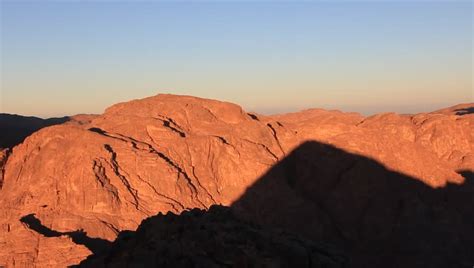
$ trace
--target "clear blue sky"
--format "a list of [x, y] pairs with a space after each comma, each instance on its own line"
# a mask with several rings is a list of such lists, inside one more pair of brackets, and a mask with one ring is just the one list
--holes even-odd
[[254, 2], [250, 1], [232, 2], [77, 2], [45, 1], [27, 2], [1, 1], [1, 112], [16, 113], [46, 117], [80, 113], [100, 113], [108, 106], [116, 102], [153, 95], [162, 92], [199, 96], [236, 102], [249, 110], [266, 113], [284, 112], [313, 107], [331, 108], [368, 113], [387, 111], [407, 112], [426, 111], [453, 104], [473, 101], [473, 17], [473, 5], [471, 1], [392, 1]]

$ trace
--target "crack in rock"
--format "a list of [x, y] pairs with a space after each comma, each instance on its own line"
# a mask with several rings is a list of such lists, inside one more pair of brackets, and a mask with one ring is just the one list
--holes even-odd
[[277, 161], [279, 161], [279, 160], [278, 156], [274, 153], [264, 144], [255, 142], [247, 139], [242, 139], [245, 141], [250, 143], [264, 148], [267, 152], [268, 153]]
[[104, 147], [111, 155], [111, 165], [112, 169], [117, 177], [119, 178], [127, 189], [129, 193], [130, 193], [134, 200], [134, 204], [137, 210], [141, 210], [139, 208], [139, 200], [138, 191], [131, 186], [127, 178], [120, 172], [120, 168], [116, 159], [117, 155], [115, 151], [113, 149], [109, 144], [105, 144]]
[[186, 137], [186, 135], [184, 131], [182, 131], [182, 128], [171, 118], [160, 115], [158, 116], [161, 118], [154, 118], [161, 121], [162, 121], [164, 126], [174, 132], [180, 135], [180, 137]]
[[159, 192], [157, 190], [150, 182], [144, 179], [139, 175], [137, 174], [138, 179], [146, 184], [153, 190], [156, 195], [169, 201], [172, 201], [170, 202], [164, 202], [169, 205], [177, 212], [181, 211], [176, 207], [176, 205], [179, 206], [180, 209], [183, 210], [185, 209], [185, 206], [181, 203], [175, 199], [174, 199]]
[[119, 202], [120, 202], [120, 198], [119, 197], [117, 188], [112, 185], [107, 177], [105, 173], [105, 168], [100, 161], [101, 160], [93, 160], [93, 170], [95, 177], [102, 187], [112, 194], [115, 199]]
[[[282, 147], [277, 135], [277, 133], [275, 129], [271, 124], [272, 123], [267, 123], [267, 125], [271, 130], [273, 136], [277, 143], [277, 144], [279, 147], [284, 157], [286, 155], [285, 152]], [[280, 125], [281, 125], [278, 121], [277, 123]]]

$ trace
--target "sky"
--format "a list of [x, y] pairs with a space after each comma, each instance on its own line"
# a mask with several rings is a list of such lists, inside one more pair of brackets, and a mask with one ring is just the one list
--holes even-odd
[[473, 102], [473, 3], [469, 1], [306, 1], [299, 2], [273, 1], [196, 1], [192, 2], [124, 1], [12, 1], [0, 0], [1, 16], [1, 69], [0, 112], [46, 117], [88, 113], [102, 113], [105, 108], [115, 103], [162, 93], [183, 94], [234, 102], [250, 111], [267, 114], [280, 113], [311, 108], [337, 109], [368, 114], [391, 111], [407, 113], [428, 111], [460, 103]]

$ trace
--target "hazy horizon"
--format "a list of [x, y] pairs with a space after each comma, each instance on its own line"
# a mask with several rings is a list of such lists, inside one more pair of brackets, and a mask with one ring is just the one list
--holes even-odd
[[0, 112], [45, 117], [63, 116], [84, 113], [102, 113], [105, 108], [115, 103], [165, 93], [188, 95], [237, 103], [247, 110], [267, 114], [289, 112], [312, 108], [336, 109], [370, 114], [390, 111], [402, 113], [426, 112], [453, 105], [473, 101], [473, 82], [472, 67], [473, 5], [471, 1], [401, 2], [392, 1], [282, 2], [71, 2], [19, 2], [1, 1], [1, 69]]
[[[396, 111], [387, 109], [385, 110], [375, 110], [371, 113], [369, 107], [363, 107], [368, 110], [366, 112], [356, 111], [359, 109], [357, 107], [352, 109], [349, 107], [342, 109], [335, 107], [319, 107], [287, 108], [281, 108], [280, 110], [266, 109], [247, 109], [238, 103], [232, 102], [235, 104], [239, 105], [248, 112], [261, 114], [264, 115], [274, 115], [290, 113], [313, 109], [338, 110], [344, 112], [356, 112], [361, 114], [365, 116], [369, 116], [381, 113], [390, 112], [396, 112], [402, 114], [413, 114], [426, 112], [430, 112], [453, 106], [460, 104], [466, 104], [464, 103], [455, 103], [446, 105], [442, 105], [435, 107], [431, 107], [423, 109], [423, 107], [418, 107], [414, 109], [409, 109], [412, 107], [408, 107], [402, 111]], [[108, 106], [97, 112], [83, 112], [67, 114], [40, 115], [30, 114], [12, 113], [1, 111], [0, 110], [0, 114], [5, 114], [18, 115], [28, 117], [35, 117], [45, 119], [54, 118], [58, 118], [77, 115], [84, 114], [94, 115], [98, 115], [103, 114], [107, 108], [115, 104], [139, 99], [143, 99], [141, 98], [134, 98], [132, 99], [128, 99], [123, 101], [119, 101]], [[172, 93], [158, 93], [158, 94], [142, 97], [144, 98], [151, 97], [160, 94], [174, 94]], [[185, 95], [190, 96], [201, 98], [203, 97], [192, 95]], [[178, 93], [173, 95], [179, 95]], [[219, 100], [218, 98], [213, 100]], [[209, 99], [214, 99], [212, 98], [206, 98]]]

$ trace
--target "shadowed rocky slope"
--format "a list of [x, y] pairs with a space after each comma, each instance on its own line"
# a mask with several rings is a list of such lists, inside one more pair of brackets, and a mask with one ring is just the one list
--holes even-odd
[[[263, 228], [282, 228], [307, 239], [330, 244], [345, 251], [353, 267], [386, 264], [417, 267], [420, 263], [435, 266], [453, 262], [462, 266], [470, 261], [468, 252], [472, 235], [472, 215], [468, 208], [473, 206], [472, 184], [468, 178], [474, 168], [474, 114], [450, 110], [413, 115], [382, 114], [366, 117], [353, 113], [342, 113], [337, 111], [309, 110], [291, 114], [272, 116], [249, 114], [234, 104], [185, 96], [159, 95], [154, 97], [118, 104], [107, 109], [105, 113], [82, 124], [68, 124], [49, 127], [35, 133], [13, 149], [4, 169], [4, 180], [0, 193], [0, 265], [15, 266], [63, 266], [77, 264], [94, 252], [84, 244], [76, 243], [70, 234], [79, 231], [89, 238], [113, 241], [121, 230], [136, 230], [142, 220], [161, 212], [179, 213], [190, 208], [206, 209], [215, 204], [233, 207], [239, 217], [257, 223]], [[52, 236], [43, 235], [21, 219], [32, 214], [44, 227], [57, 232]], [[472, 105], [457, 109], [469, 110]]]
[[345, 267], [347, 259], [328, 245], [315, 243], [295, 236], [282, 231], [265, 228], [238, 219], [228, 207], [214, 205], [208, 211], [196, 209], [185, 211], [179, 216], [170, 212], [165, 215], [160, 214], [144, 220], [136, 232], [121, 232], [112, 246], [107, 250], [91, 256], [80, 264], [81, 267], [212, 267]]
[[247, 190], [245, 194], [232, 205], [242, 215], [264, 226], [279, 227], [318, 241], [329, 241], [347, 254], [350, 258], [349, 267], [469, 267], [474, 261], [472, 250], [474, 246], [474, 231], [471, 227], [474, 223], [474, 214], [471, 209], [474, 204], [474, 188], [473, 173], [469, 171], [459, 171], [464, 178], [462, 183], [449, 184], [442, 187], [433, 188], [414, 178], [387, 168], [372, 159], [344, 151], [334, 146], [312, 141], [302, 144], [276, 165]]

